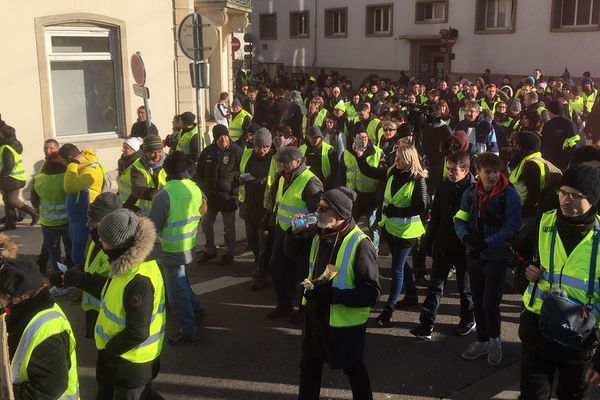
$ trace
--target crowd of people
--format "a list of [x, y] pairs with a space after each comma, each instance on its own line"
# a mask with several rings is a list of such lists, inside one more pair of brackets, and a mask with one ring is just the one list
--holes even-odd
[[[600, 101], [589, 74], [576, 84], [566, 72], [559, 78], [546, 78], [538, 68], [514, 85], [508, 75], [493, 83], [488, 70], [478, 79], [447, 82], [432, 77], [425, 82], [401, 74], [397, 82], [371, 75], [355, 90], [349, 80], [323, 70], [317, 77], [285, 74], [271, 80], [265, 75], [238, 74], [236, 94], [222, 93], [214, 109], [213, 142], [204, 148], [196, 116], [189, 111], [173, 117], [173, 131], [163, 139], [147, 120], [142, 106], [118, 162], [117, 194], [112, 190], [107, 167], [97, 159], [95, 151], [50, 139], [44, 143], [45, 161], [32, 186], [32, 208], [18, 199], [25, 182], [21, 145], [12, 126], [0, 126], [0, 186], [6, 210], [3, 232], [17, 229], [16, 222], [27, 214], [42, 227], [44, 242], [37, 265], [17, 259], [11, 238], [0, 235], [0, 299], [6, 314], [14, 388], [18, 399], [78, 398], [75, 340], [67, 318], [54, 299], [69, 293], [85, 310], [86, 338], [93, 338], [97, 348], [98, 399], [161, 398], [149, 386], [158, 371], [165, 333], [167, 303], [180, 330], [166, 340], [172, 345], [183, 345], [201, 340], [199, 324], [208, 315], [189, 285], [185, 268], [194, 262], [205, 265], [218, 257], [213, 226], [219, 212], [223, 218], [225, 249], [219, 260], [224, 266], [234, 263], [237, 213], [244, 220], [248, 247], [256, 263], [251, 289], [274, 288], [274, 308], [265, 316], [304, 324], [299, 399], [319, 399], [323, 362], [346, 373], [355, 399], [372, 399], [371, 383], [363, 358], [368, 317], [383, 291], [379, 281], [378, 254], [390, 253], [392, 278], [387, 299], [373, 324], [384, 329], [394, 324], [394, 311], [421, 305], [420, 322], [409, 330], [419, 340], [431, 340], [446, 283], [454, 270], [461, 302], [456, 335], [475, 335], [475, 339], [461, 354], [466, 361], [485, 356], [492, 367], [502, 362], [501, 304], [508, 272], [515, 274], [514, 285], [524, 291], [519, 333], [522, 342], [521, 400], [549, 398], [555, 372], [559, 370], [558, 398], [583, 399], [591, 384], [600, 384], [600, 359], [593, 353], [599, 341], [600, 271], [596, 271], [600, 230], [597, 205], [600, 197]], [[428, 286], [421, 304], [416, 285]], [[433, 260], [428, 275], [426, 265], [427, 256]], [[198, 236], [203, 248], [195, 254]]]

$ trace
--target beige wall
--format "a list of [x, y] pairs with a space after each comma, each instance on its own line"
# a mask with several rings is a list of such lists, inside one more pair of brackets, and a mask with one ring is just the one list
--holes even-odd
[[[43, 37], [40, 33], [40, 22], [50, 21], [54, 15], [72, 14], [67, 18], [92, 18], [91, 14], [122, 27], [123, 79], [125, 110], [125, 127], [128, 132], [136, 117], [135, 109], [144, 102], [134, 95], [131, 86], [133, 80], [130, 74], [129, 60], [134, 51], [141, 51], [147, 70], [147, 85], [151, 93], [150, 104], [153, 121], [157, 126], [162, 137], [170, 133], [172, 116], [175, 112], [174, 56], [172, 1], [166, 0], [61, 0], [47, 1], [38, 0], [34, 1], [4, 1], [0, 3], [0, 14], [4, 17], [0, 29], [0, 51], [4, 63], [0, 71], [0, 112], [7, 123], [15, 127], [18, 137], [24, 145], [24, 160], [27, 173], [32, 175], [34, 163], [42, 158], [42, 145], [45, 137], [52, 137], [47, 108], [48, 65], [43, 56]], [[78, 146], [96, 148], [102, 162], [110, 169], [115, 169], [117, 160], [120, 155], [121, 140], [101, 140], [103, 141], [78, 142]], [[36, 22], [38, 27], [36, 37]]]

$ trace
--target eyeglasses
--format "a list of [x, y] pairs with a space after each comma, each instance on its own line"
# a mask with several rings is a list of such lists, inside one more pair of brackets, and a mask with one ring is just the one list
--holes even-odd
[[330, 207], [319, 204], [317, 211], [321, 213], [325, 213], [333, 209]]
[[567, 192], [559, 188], [556, 192], [559, 197], [562, 198], [568, 197], [571, 200], [580, 200], [585, 199], [588, 197], [585, 195], [579, 194], [577, 193]]
[[393, 128], [385, 128], [382, 130], [386, 132], [390, 131], [394, 131], [397, 129]]

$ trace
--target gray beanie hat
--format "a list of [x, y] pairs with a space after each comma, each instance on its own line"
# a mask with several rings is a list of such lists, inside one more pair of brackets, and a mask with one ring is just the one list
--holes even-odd
[[122, 248], [127, 246], [135, 235], [141, 218], [130, 210], [126, 209], [119, 209], [108, 214], [103, 218], [98, 228], [98, 232], [101, 239], [107, 244], [114, 248]]
[[269, 148], [272, 144], [272, 134], [268, 129], [263, 127], [263, 128], [258, 129], [254, 135], [254, 137], [253, 142], [255, 146], [269, 146]]
[[306, 136], [314, 138], [319, 137], [323, 137], [323, 135], [320, 128], [316, 126], [311, 126], [307, 131]]
[[292, 146], [286, 146], [277, 153], [276, 161], [281, 162], [290, 162], [302, 159], [304, 156], [298, 147]]
[[90, 204], [88, 212], [90, 217], [94, 218], [96, 221], [100, 221], [108, 214], [112, 212], [121, 208], [121, 202], [119, 197], [117, 194], [110, 192], [103, 192], [97, 196], [95, 200]]
[[353, 190], [343, 186], [329, 190], [322, 194], [321, 199], [331, 206], [338, 215], [344, 219], [347, 219], [351, 217], [354, 204], [358, 194]]
[[510, 106], [510, 110], [512, 111], [516, 111], [521, 112], [522, 110], [522, 108], [520, 100], [517, 98], [515, 98], [511, 104]]

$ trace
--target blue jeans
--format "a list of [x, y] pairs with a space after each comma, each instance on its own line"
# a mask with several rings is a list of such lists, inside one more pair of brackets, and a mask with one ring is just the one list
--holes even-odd
[[194, 335], [198, 330], [195, 314], [201, 307], [196, 297], [191, 288], [187, 277], [185, 265], [160, 265], [163, 273], [169, 306], [176, 320], [180, 326], [182, 334], [187, 334]]
[[89, 191], [86, 189], [76, 193], [68, 193], [66, 199], [66, 208], [69, 221], [68, 227], [69, 231], [69, 235], [71, 242], [71, 257], [73, 264], [82, 267], [85, 262], [85, 247], [89, 234], [89, 230], [87, 226], [87, 214], [90, 204]]
[[392, 259], [392, 282], [390, 290], [390, 294], [387, 302], [385, 308], [390, 310], [394, 310], [395, 304], [398, 300], [405, 280], [407, 290], [416, 290], [412, 269], [408, 263], [407, 260], [411, 251], [412, 247], [391, 247]]
[[[43, 241], [43, 245], [48, 252], [55, 272], [59, 271], [57, 263], [62, 261], [61, 258], [61, 241], [64, 241], [66, 251], [68, 254], [70, 244], [69, 235], [69, 229], [67, 224], [59, 226], [42, 226]], [[41, 268], [45, 269], [45, 265], [40, 267], [43, 267]]]

